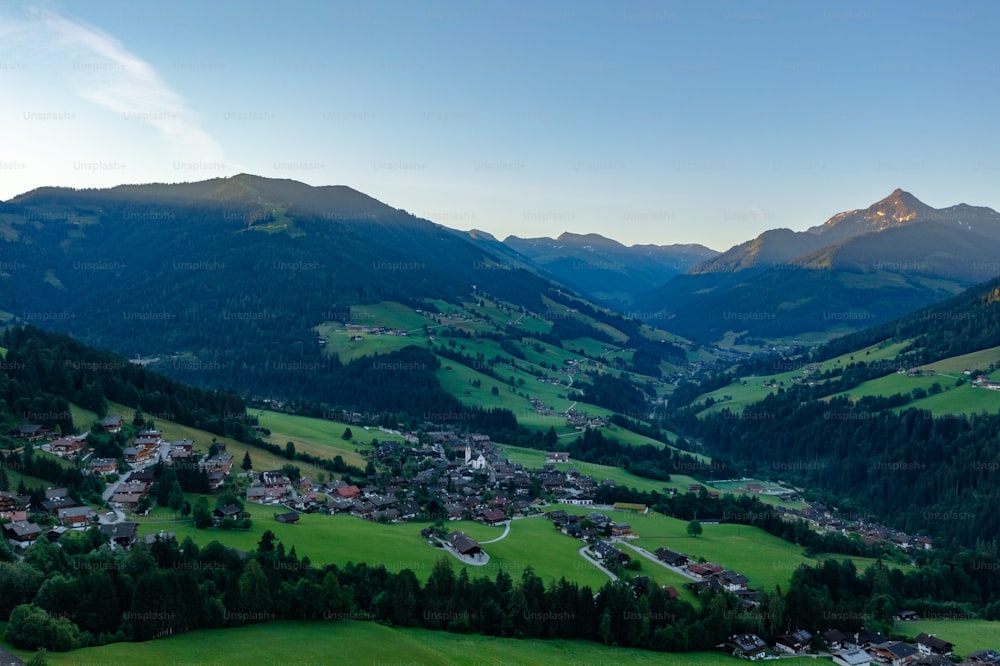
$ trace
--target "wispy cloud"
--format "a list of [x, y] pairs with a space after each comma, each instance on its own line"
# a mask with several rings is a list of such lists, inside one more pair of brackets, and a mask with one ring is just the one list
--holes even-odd
[[222, 160], [223, 147], [203, 129], [197, 115], [186, 102], [160, 75], [153, 66], [127, 49], [118, 39], [98, 29], [51, 10], [30, 9], [19, 17], [5, 16], [0, 23], [0, 41], [6, 42], [8, 52], [30, 53], [52, 64], [64, 76], [55, 76], [54, 85], [68, 85], [79, 98], [119, 116], [123, 119], [149, 125], [166, 142], [171, 153], [199, 159]]

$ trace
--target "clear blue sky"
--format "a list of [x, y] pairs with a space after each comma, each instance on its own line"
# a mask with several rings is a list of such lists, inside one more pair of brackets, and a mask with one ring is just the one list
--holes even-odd
[[1000, 2], [839, 2], [475, 2], [144, 2], [105, 0], [98, 2], [6, 2], [0, 10], [0, 199], [43, 185], [90, 187], [136, 182], [197, 180], [246, 172], [319, 184], [342, 184], [451, 227], [525, 236], [596, 232], [627, 243], [702, 243], [721, 250], [775, 226], [803, 230], [842, 210], [866, 206], [901, 186], [934, 207], [963, 202], [1000, 209], [1000, 39]]

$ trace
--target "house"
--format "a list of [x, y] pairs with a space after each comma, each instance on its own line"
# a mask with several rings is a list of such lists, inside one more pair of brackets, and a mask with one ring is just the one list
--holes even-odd
[[918, 653], [917, 657], [914, 661], [910, 662], [910, 666], [954, 666], [954, 663], [948, 658], [941, 655], [933, 654], [926, 655]]
[[869, 649], [873, 646], [887, 642], [886, 638], [880, 634], [862, 629], [854, 634], [845, 645], [851, 646], [863, 649]]
[[60, 510], [77, 506], [77, 502], [71, 498], [65, 497], [57, 497], [59, 498], [47, 499], [41, 503], [41, 509], [51, 516], [57, 516]]
[[934, 654], [945, 656], [952, 653], [954, 646], [952, 643], [943, 640], [934, 635], [929, 635], [922, 631], [915, 639], [915, 645], [918, 651], [925, 655]]
[[501, 510], [497, 509], [489, 509], [481, 513], [480, 518], [481, 522], [491, 525], [497, 525], [501, 524], [505, 521], [506, 517], [505, 513]]
[[917, 652], [913, 647], [901, 642], [887, 641], [873, 646], [876, 659], [892, 666], [903, 666], [912, 662], [917, 658]]
[[124, 457], [127, 463], [131, 465], [143, 465], [152, 462], [157, 452], [157, 447], [128, 447], [123, 450]]
[[733, 636], [723, 644], [716, 646], [735, 657], [756, 661], [764, 658], [768, 656], [766, 643], [760, 637], [755, 634], [741, 634]]
[[632, 534], [631, 527], [629, 523], [615, 523], [611, 528], [612, 536], [626, 536]]
[[4, 512], [20, 510], [24, 508], [29, 500], [27, 497], [17, 495], [16, 493], [7, 491], [0, 491], [0, 511]]
[[249, 487], [246, 492], [246, 500], [250, 502], [263, 502], [267, 495], [266, 489], [261, 485], [255, 485]]
[[464, 556], [470, 557], [473, 555], [481, 556], [483, 551], [479, 543], [472, 539], [462, 532], [453, 532], [448, 535], [447, 539], [452, 548], [458, 553]]
[[976, 665], [993, 666], [1000, 664], [1000, 653], [991, 649], [986, 650], [981, 650], [968, 654], [966, 658], [968, 663]]
[[50, 429], [44, 426], [35, 424], [23, 424], [9, 432], [9, 435], [30, 442], [46, 439], [51, 437], [53, 433]]
[[123, 423], [123, 418], [120, 416], [109, 416], [102, 419], [99, 424], [102, 430], [109, 433], [120, 433]]
[[546, 463], [564, 463], [569, 461], [569, 452], [546, 452]]
[[355, 485], [351, 485], [349, 486], [342, 486], [337, 488], [336, 491], [337, 496], [347, 499], [353, 499], [358, 497], [362, 493], [359, 487]]
[[670, 566], [679, 567], [685, 566], [688, 562], [688, 557], [665, 548], [659, 548], [654, 553], [657, 558]]
[[804, 630], [798, 630], [779, 636], [775, 640], [775, 649], [792, 654], [801, 654], [809, 651], [812, 639], [812, 635], [808, 632]]
[[663, 586], [663, 591], [667, 596], [671, 600], [675, 600], [679, 598], [679, 591], [675, 587], [671, 586]]
[[299, 520], [300, 514], [294, 511], [284, 513], [274, 514], [275, 521], [285, 524], [297, 524]]
[[851, 648], [853, 649], [844, 650], [834, 654], [833, 661], [838, 666], [871, 666], [872, 662], [871, 656], [866, 652], [858, 648]]
[[896, 619], [902, 621], [909, 621], [918, 620], [919, 616], [917, 612], [913, 610], [900, 610], [896, 615]]
[[835, 650], [840, 650], [844, 645], [847, 639], [847, 636], [837, 629], [831, 629], [821, 634], [823, 640], [830, 649]]
[[116, 548], [129, 549], [137, 540], [138, 536], [136, 523], [128, 522], [119, 522], [121, 523], [105, 524], [100, 526], [101, 532], [108, 537], [112, 549]]
[[[748, 579], [743, 575], [731, 570], [725, 570], [713, 575], [727, 591], [735, 592], [741, 590], [747, 590]], [[812, 640], [810, 635], [809, 640]]]
[[49, 444], [49, 451], [55, 455], [62, 457], [71, 457], [76, 455], [84, 449], [86, 435], [72, 435], [54, 440]]
[[58, 510], [57, 516], [59, 520], [63, 525], [72, 529], [84, 529], [90, 525], [93, 519], [97, 515], [95, 511], [89, 507], [73, 506], [74, 507], [63, 508]]
[[217, 522], [227, 519], [238, 520], [243, 520], [249, 517], [249, 513], [239, 506], [234, 504], [230, 504], [217, 508], [213, 511], [213, 515]]
[[4, 537], [13, 545], [26, 548], [35, 542], [42, 534], [42, 530], [40, 526], [35, 523], [26, 521], [17, 521], [9, 523], [2, 524], [3, 533]]
[[598, 559], [605, 560], [616, 560], [624, 565], [632, 559], [629, 555], [623, 552], [608, 542], [601, 541], [593, 545], [593, 552]]
[[703, 577], [711, 576], [722, 572], [723, 568], [717, 564], [711, 563], [690, 563], [686, 566], [689, 572]]
[[102, 475], [117, 473], [117, 460], [110, 458], [95, 458], [91, 460], [89, 467], [93, 474]]

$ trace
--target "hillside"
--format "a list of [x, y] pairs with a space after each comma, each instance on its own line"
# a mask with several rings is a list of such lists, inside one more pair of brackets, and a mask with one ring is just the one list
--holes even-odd
[[[560, 288], [529, 270], [488, 253], [455, 232], [342, 186], [321, 187], [244, 175], [192, 183], [121, 186], [104, 190], [37, 189], [0, 205], [0, 235], [6, 240], [4, 270], [0, 275], [0, 309], [13, 314], [12, 323], [30, 323], [71, 334], [88, 343], [152, 363], [159, 371], [200, 386], [230, 388], [240, 393], [298, 400], [369, 411], [450, 412], [460, 407], [433, 377], [434, 365], [419, 349], [393, 348], [373, 371], [324, 351], [315, 326], [351, 322], [351, 308], [392, 301], [423, 312], [475, 300], [480, 293], [503, 302], [513, 311], [510, 320], [532, 312], [557, 347], [565, 334], [587, 338], [587, 327], [570, 329]], [[631, 347], [644, 346], [636, 323], [620, 341], [637, 338]], [[381, 390], [341, 390], [356, 381]], [[491, 335], [505, 337], [503, 321]], [[647, 372], [660, 363], [653, 354]]]
[[813, 351], [754, 359], [730, 373], [680, 387], [673, 405], [675, 420], [686, 435], [699, 437], [709, 453], [760, 475], [781, 479], [827, 493], [830, 501], [845, 510], [868, 512], [905, 530], [923, 531], [970, 546], [997, 532], [997, 514], [986, 508], [998, 500], [993, 476], [1000, 461], [1000, 449], [993, 434], [1000, 424], [1000, 361], [1000, 280], [990, 280], [951, 299], [890, 322], [841, 338]]
[[639, 299], [642, 311], [657, 312], [677, 333], [703, 341], [717, 341], [735, 333], [753, 339], [826, 338], [896, 318], [913, 310], [959, 293], [964, 289], [1000, 273], [995, 257], [1000, 248], [1000, 212], [962, 204], [936, 210], [899, 188], [884, 199], [864, 209], [843, 212], [801, 233], [785, 229], [770, 230], [705, 262]]
[[521, 238], [509, 235], [502, 243], [521, 255], [557, 280], [599, 302], [624, 311], [634, 308], [636, 297], [662, 284], [718, 253], [698, 244], [680, 245], [639, 245], [627, 246], [597, 234], [577, 234], [566, 232], [555, 238]]

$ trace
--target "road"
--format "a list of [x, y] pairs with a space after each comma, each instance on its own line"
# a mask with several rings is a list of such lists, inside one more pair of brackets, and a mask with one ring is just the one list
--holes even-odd
[[581, 557], [582, 557], [609, 576], [612, 581], [617, 581], [618, 576], [606, 568], [598, 561], [590, 556], [586, 551], [589, 546], [583, 545], [578, 551]]

